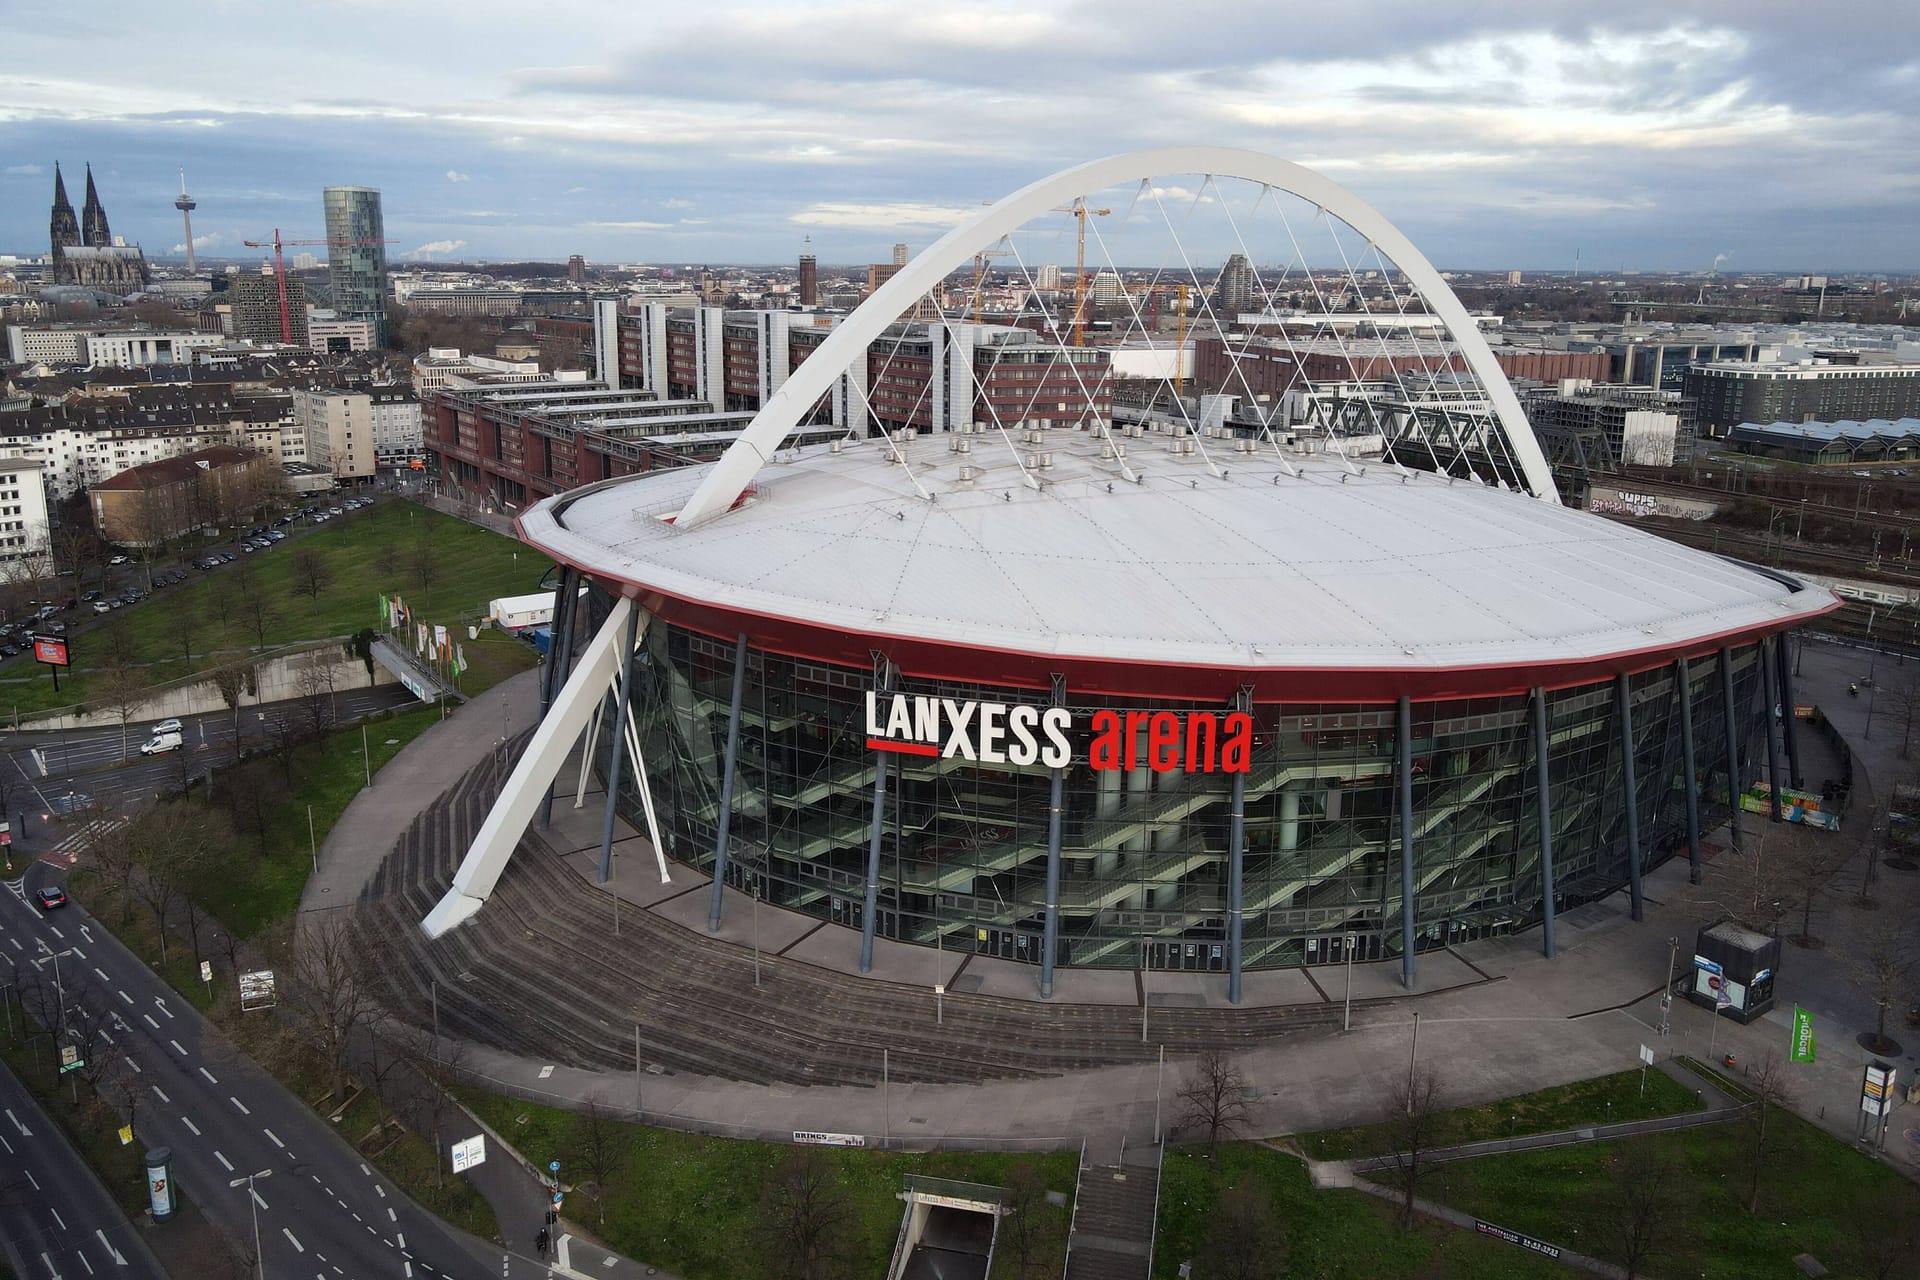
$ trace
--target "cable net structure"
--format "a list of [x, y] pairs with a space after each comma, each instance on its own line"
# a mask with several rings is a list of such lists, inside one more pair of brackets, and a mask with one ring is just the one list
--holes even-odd
[[678, 517], [689, 528], [723, 513], [798, 422], [819, 415], [837, 394], [850, 437], [955, 431], [985, 436], [974, 448], [1002, 450], [1030, 487], [1039, 487], [1033, 449], [1061, 427], [1085, 433], [1132, 483], [1141, 478], [1116, 447], [1136, 431], [1170, 433], [1211, 471], [1226, 466], [1232, 453], [1266, 452], [1290, 470], [1317, 454], [1352, 472], [1369, 465], [1424, 471], [1559, 499], [1541, 452], [1477, 323], [1408, 239], [1353, 193], [1306, 169], [1254, 153], [1215, 148], [1176, 148], [1110, 158], [1063, 171], [993, 203], [895, 270], [795, 371]]

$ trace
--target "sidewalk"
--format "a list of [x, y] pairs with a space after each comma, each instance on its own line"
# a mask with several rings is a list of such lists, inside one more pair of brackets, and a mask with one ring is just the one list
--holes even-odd
[[392, 851], [396, 840], [427, 802], [451, 787], [482, 760], [505, 744], [512, 728], [531, 723], [537, 715], [539, 667], [512, 677], [451, 710], [444, 720], [421, 734], [381, 770], [378, 780], [355, 796], [319, 850], [319, 871], [308, 881], [299, 907], [302, 915], [353, 905], [377, 868]]

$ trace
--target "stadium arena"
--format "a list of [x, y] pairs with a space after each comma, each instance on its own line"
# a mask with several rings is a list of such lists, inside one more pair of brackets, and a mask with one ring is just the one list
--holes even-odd
[[[538, 725], [424, 929], [437, 938], [481, 910], [528, 828], [591, 770], [676, 884], [711, 877], [709, 928], [720, 929], [726, 885], [839, 927], [864, 972], [879, 938], [1024, 962], [1043, 997], [1063, 970], [1137, 968], [1215, 972], [1235, 1003], [1247, 971], [1357, 960], [1397, 960], [1410, 987], [1421, 951], [1534, 928], [1551, 956], [1555, 914], [1626, 889], [1638, 917], [1642, 876], [1670, 858], [1699, 858], [1701, 832], [1733, 818], [1732, 793], [1783, 771], [1768, 720], [1793, 698], [1781, 634], [1839, 603], [1824, 587], [1685, 547], [1562, 505], [1549, 469], [1482, 332], [1417, 248], [1352, 193], [1298, 166], [1238, 150], [1180, 148], [1100, 160], [1044, 179], [975, 214], [898, 270], [823, 340], [716, 459], [589, 484], [522, 510], [519, 536], [559, 567], [553, 642]], [[1166, 343], [1168, 326], [1136, 305], [1167, 278], [1196, 299], [1179, 323], [1226, 334], [1246, 318], [1212, 313], [1222, 243], [1257, 265], [1253, 321], [1302, 346], [1301, 372], [1285, 396], [1124, 396], [1081, 328], [1085, 289], [1039, 324], [980, 324], [978, 303], [944, 287], [993, 254], [1030, 270], [1062, 222], [1119, 282], [1123, 338]], [[1029, 361], [1050, 389], [1064, 369], [1086, 395], [1017, 405], [982, 395], [934, 419], [860, 400], [845, 371], [933, 331], [947, 336], [956, 378], [992, 359]], [[1378, 385], [1311, 380], [1305, 348], [1376, 343], [1414, 354]], [[789, 436], [849, 398], [857, 411], [843, 436], [794, 448]]]

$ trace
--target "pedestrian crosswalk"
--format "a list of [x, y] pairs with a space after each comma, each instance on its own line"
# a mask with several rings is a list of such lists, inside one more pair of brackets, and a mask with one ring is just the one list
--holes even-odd
[[79, 854], [96, 841], [125, 826], [128, 821], [124, 818], [102, 818], [79, 825], [64, 835], [52, 848], [49, 856], [63, 859], [70, 863], [77, 861]]

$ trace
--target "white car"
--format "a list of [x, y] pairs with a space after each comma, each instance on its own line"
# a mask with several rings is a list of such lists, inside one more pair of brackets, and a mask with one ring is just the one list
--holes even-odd
[[128, 563], [128, 557], [124, 555], [113, 555], [108, 562], [110, 566], [120, 566]]
[[155, 755], [167, 753], [181, 748], [183, 744], [182, 734], [176, 731], [168, 733], [158, 732], [140, 748], [143, 755]]
[[169, 718], [155, 724], [152, 729], [153, 734], [158, 735], [171, 733], [178, 734], [183, 731], [182, 721], [175, 718]]

